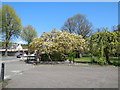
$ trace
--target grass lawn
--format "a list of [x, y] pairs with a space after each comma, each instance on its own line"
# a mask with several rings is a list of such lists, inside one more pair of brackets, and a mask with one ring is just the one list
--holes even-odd
[[120, 61], [120, 59], [117, 57], [110, 57], [110, 60], [113, 61]]
[[[91, 62], [91, 57], [84, 57], [80, 58], [75, 58], [75, 61], [80, 61]], [[120, 61], [118, 57], [110, 57], [110, 60], [111, 62], [116, 61]], [[97, 62], [98, 58], [96, 57], [94, 57]]]
[[116, 57], [110, 57], [110, 59], [111, 63], [112, 63], [116, 66], [120, 66], [120, 58]]
[[0, 82], [0, 89], [4, 88], [8, 83], [9, 80], [5, 80], [2, 82]]
[[83, 61], [90, 62], [91, 61], [91, 57], [83, 57], [81, 58], [75, 58], [75, 61]]

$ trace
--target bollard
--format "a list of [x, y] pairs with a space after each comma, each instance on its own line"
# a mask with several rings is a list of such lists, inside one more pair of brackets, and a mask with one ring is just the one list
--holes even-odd
[[2, 63], [1, 70], [1, 76], [3, 82], [4, 80], [4, 69], [5, 65], [6, 64]]

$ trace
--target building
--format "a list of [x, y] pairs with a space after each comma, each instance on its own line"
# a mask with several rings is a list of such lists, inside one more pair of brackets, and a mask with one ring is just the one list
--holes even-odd
[[[17, 55], [23, 52], [28, 53], [28, 49], [24, 48], [23, 48], [21, 43], [13, 43], [12, 46], [7, 49], [9, 57], [10, 56], [12, 56]], [[0, 54], [4, 55], [5, 53], [5, 48], [1, 48], [0, 50]]]

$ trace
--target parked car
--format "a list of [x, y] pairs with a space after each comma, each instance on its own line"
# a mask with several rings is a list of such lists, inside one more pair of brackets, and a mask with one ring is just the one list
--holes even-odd
[[21, 55], [17, 55], [17, 58], [21, 58]]
[[16, 56], [18, 57], [16, 58], [21, 58], [22, 54], [20, 54]]
[[25, 54], [24, 52], [23, 56], [27, 56], [26, 52]]

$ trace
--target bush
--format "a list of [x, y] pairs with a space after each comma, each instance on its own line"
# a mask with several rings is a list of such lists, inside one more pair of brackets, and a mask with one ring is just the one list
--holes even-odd
[[112, 65], [116, 66], [120, 66], [120, 61], [113, 61]]
[[91, 59], [92, 64], [93, 63], [97, 63], [97, 61], [95, 57], [93, 56]]
[[103, 57], [101, 57], [97, 58], [93, 56], [91, 60], [92, 63], [95, 63], [99, 65], [108, 65], [108, 63], [107, 63], [105, 58]]
[[69, 56], [67, 58], [71, 61], [73, 61], [76, 55], [76, 52], [73, 52], [67, 55]]
[[[54, 61], [63, 61], [64, 59], [60, 53], [56, 53], [51, 55], [50, 56], [53, 62]], [[42, 54], [41, 56], [41, 60], [44, 61], [50, 61], [50, 60], [47, 54]]]
[[91, 56], [87, 53], [85, 53], [81, 56], [85, 57], [89, 57]]
[[56, 53], [51, 55], [51, 59], [54, 61], [63, 61], [62, 55], [60, 53]]
[[100, 57], [98, 60], [98, 64], [101, 65], [108, 65], [108, 63], [107, 63], [105, 58]]
[[41, 61], [50, 61], [47, 55], [48, 54], [42, 54], [41, 57]]

